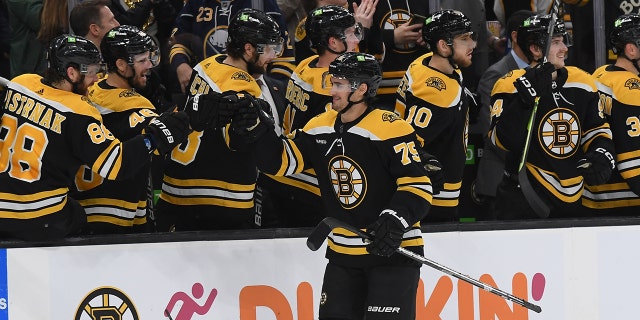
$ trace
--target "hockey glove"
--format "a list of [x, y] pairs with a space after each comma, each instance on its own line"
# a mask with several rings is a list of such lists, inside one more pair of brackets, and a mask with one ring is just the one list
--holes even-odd
[[145, 129], [145, 133], [149, 135], [152, 145], [152, 149], [156, 149], [161, 155], [164, 155], [171, 151], [175, 146], [183, 142], [191, 131], [189, 127], [189, 116], [184, 112], [165, 112], [151, 120], [149, 124]]
[[420, 156], [422, 162], [429, 178], [431, 182], [433, 195], [438, 194], [438, 193], [443, 190], [445, 180], [443, 167], [436, 157], [428, 153], [421, 148], [420, 147], [418, 152]]
[[202, 131], [208, 128], [222, 127], [230, 122], [234, 112], [242, 103], [248, 104], [250, 102], [245, 99], [238, 99], [235, 92], [228, 91], [223, 93], [213, 92], [206, 94], [197, 94], [193, 97], [189, 97], [185, 105], [185, 111], [189, 116], [191, 128], [196, 131]]
[[254, 142], [268, 130], [273, 130], [274, 120], [266, 110], [270, 110], [269, 104], [265, 101], [261, 99], [257, 99], [251, 96], [247, 95], [247, 99], [250, 100], [250, 104], [242, 105], [237, 110], [232, 120], [232, 130], [244, 138], [245, 142], [250, 143]]
[[398, 215], [395, 211], [388, 209], [384, 209], [380, 215], [377, 221], [367, 227], [367, 232], [373, 236], [373, 241], [367, 245], [366, 249], [371, 254], [377, 255], [385, 257], [389, 257], [400, 247], [405, 231], [408, 230], [409, 226], [406, 220]]
[[578, 171], [583, 177], [586, 184], [591, 185], [598, 185], [606, 183], [609, 179], [615, 166], [615, 160], [613, 156], [610, 152], [603, 148], [598, 147], [598, 148], [585, 154], [585, 158], [578, 160], [577, 167]]
[[542, 97], [552, 92], [552, 74], [555, 70], [554, 65], [548, 62], [544, 62], [532, 68], [528, 68], [523, 76], [519, 77], [514, 81], [514, 85], [520, 97], [524, 103], [526, 108], [532, 108], [536, 97]]

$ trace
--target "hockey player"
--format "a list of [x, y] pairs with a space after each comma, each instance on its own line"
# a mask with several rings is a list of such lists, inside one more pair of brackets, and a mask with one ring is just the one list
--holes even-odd
[[[606, 184], [596, 185], [585, 176], [585, 188], [582, 201], [583, 206], [590, 209], [595, 209], [594, 213], [598, 215], [637, 215], [640, 208], [640, 168], [638, 151], [640, 147], [640, 116], [637, 111], [640, 105], [640, 91], [640, 67], [637, 63], [640, 59], [640, 15], [636, 14], [621, 15], [615, 20], [610, 37], [611, 46], [617, 55], [615, 64], [602, 66], [593, 73], [600, 96], [601, 106], [611, 127], [615, 149], [617, 153], [617, 169], [613, 173], [611, 178]], [[603, 168], [595, 168], [598, 173]]]
[[434, 196], [431, 210], [425, 220], [432, 221], [453, 221], [457, 219], [459, 198], [466, 157], [466, 150], [468, 135], [468, 103], [459, 68], [471, 65], [472, 52], [476, 45], [475, 37], [471, 29], [471, 22], [462, 12], [451, 10], [442, 10], [434, 13], [426, 19], [422, 32], [423, 39], [431, 48], [433, 52], [422, 56], [411, 63], [397, 91], [397, 100], [395, 106], [395, 112], [412, 125], [423, 142], [423, 149], [437, 158], [444, 166], [444, 189]]
[[598, 105], [598, 96], [594, 82], [590, 75], [578, 68], [565, 66], [564, 60], [568, 51], [567, 44], [569, 40], [562, 20], [558, 20], [553, 27], [551, 42], [546, 53], [549, 25], [552, 19], [550, 15], [536, 15], [525, 20], [518, 30], [517, 42], [530, 62], [530, 68], [512, 71], [496, 82], [492, 92], [491, 102], [492, 127], [489, 133], [492, 143], [506, 151], [505, 176], [497, 190], [496, 215], [498, 219], [537, 218], [541, 214], [535, 212], [526, 199], [532, 195], [524, 195], [519, 185], [518, 170], [525, 144], [528, 122], [534, 107], [537, 103], [537, 114], [531, 126], [531, 140], [525, 166], [528, 179], [535, 193], [550, 209], [550, 217], [567, 217], [579, 214], [579, 206], [583, 188], [583, 180], [590, 184], [600, 184], [607, 181], [614, 166], [611, 132]]
[[[328, 86], [323, 83], [323, 76], [328, 70], [329, 64], [341, 53], [355, 51], [361, 36], [360, 31], [352, 14], [342, 7], [330, 5], [312, 10], [306, 20], [305, 27], [313, 47], [317, 50], [318, 54], [307, 58], [298, 65], [288, 83], [285, 96], [288, 101], [283, 116], [283, 131], [285, 135], [303, 127], [311, 118], [330, 109], [331, 97]], [[274, 208], [274, 214], [279, 217], [280, 225], [289, 227], [315, 226], [324, 216], [316, 177], [314, 171], [310, 170], [295, 175], [278, 177], [270, 176], [261, 176], [260, 181], [261, 186], [268, 191]]]
[[[254, 208], [254, 195], [257, 173], [254, 157], [247, 152], [229, 149], [226, 143], [227, 139], [226, 129], [206, 129], [201, 132], [195, 132], [190, 135], [188, 141], [173, 151], [165, 168], [162, 189], [157, 207], [158, 229], [162, 231], [177, 230], [241, 229], [253, 227]], [[252, 75], [265, 72], [267, 64], [282, 53], [284, 44], [277, 23], [264, 12], [253, 9], [241, 9], [230, 21], [228, 30], [229, 34], [226, 45], [227, 54], [216, 55], [204, 60], [196, 66], [187, 90], [190, 99], [199, 94], [205, 94], [211, 91], [222, 92], [233, 90], [255, 97], [262, 97], [262, 91]], [[270, 110], [268, 104], [262, 106]]]
[[85, 212], [79, 204], [68, 196], [69, 186], [73, 185], [73, 177], [81, 165], [85, 164], [102, 177], [109, 180], [131, 178], [149, 164], [149, 153], [156, 150], [162, 154], [169, 152], [176, 144], [184, 140], [190, 131], [188, 117], [184, 112], [165, 113], [155, 118], [146, 125], [143, 134], [130, 135], [128, 140], [118, 140], [104, 125], [100, 114], [85, 96], [86, 88], [96, 81], [101, 62], [99, 51], [95, 45], [84, 38], [64, 35], [54, 39], [48, 50], [49, 67], [43, 78], [35, 74], [27, 74], [16, 77], [8, 85], [2, 107], [4, 113], [0, 121], [0, 235], [29, 240], [45, 240], [58, 239], [75, 232], [86, 222]]
[[372, 55], [347, 51], [329, 65], [332, 101], [332, 109], [310, 120], [305, 126], [285, 139], [278, 138], [269, 127], [267, 118], [255, 108], [244, 109], [232, 119], [231, 141], [240, 140], [251, 145], [260, 169], [266, 172], [280, 175], [300, 172], [306, 168], [314, 168], [317, 174], [327, 216], [334, 217], [375, 234], [375, 240], [368, 245], [357, 239], [353, 233], [337, 228], [330, 237], [326, 255], [329, 260], [324, 277], [319, 315], [319, 319], [388, 319], [389, 315], [375, 312], [377, 306], [387, 306], [395, 310], [393, 320], [415, 319], [415, 305], [420, 266], [413, 261], [393, 252], [400, 246], [417, 253], [423, 253], [423, 242], [420, 229], [420, 221], [427, 213], [432, 197], [432, 188], [418, 154], [416, 136], [412, 127], [392, 112], [376, 109], [370, 106], [382, 77], [381, 66]]

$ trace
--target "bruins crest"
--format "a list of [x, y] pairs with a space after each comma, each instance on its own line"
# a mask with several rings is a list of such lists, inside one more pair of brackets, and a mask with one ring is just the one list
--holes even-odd
[[382, 120], [384, 121], [393, 122], [401, 119], [396, 113], [392, 112], [386, 112], [382, 114]]
[[352, 209], [358, 206], [364, 198], [367, 188], [367, 181], [364, 172], [356, 162], [349, 158], [342, 155], [338, 155], [329, 161], [329, 170], [331, 182], [336, 196], [344, 209]]
[[430, 87], [433, 87], [438, 90], [441, 91], [446, 89], [446, 85], [444, 81], [441, 78], [437, 77], [429, 77], [425, 82], [426, 85]]
[[501, 79], [503, 79], [508, 78], [512, 76], [513, 74], [513, 70], [508, 71], [503, 77], [502, 75]]
[[129, 297], [119, 289], [112, 287], [100, 287], [89, 293], [83, 300], [78, 307], [74, 318], [75, 320], [90, 319], [125, 319], [138, 320], [139, 318], [136, 308]]
[[251, 82], [251, 77], [245, 72], [236, 72], [230, 77], [234, 80], [242, 80], [247, 82]]
[[580, 124], [577, 116], [572, 110], [561, 108], [550, 111], [541, 120], [538, 131], [539, 139], [542, 148], [546, 153], [555, 158], [562, 159], [572, 156], [578, 149], [580, 145], [581, 131]]
[[120, 92], [119, 97], [122, 98], [127, 98], [132, 97], [137, 95], [135, 91], [131, 90], [124, 90]]
[[640, 82], [638, 79], [634, 78], [629, 78], [625, 83], [625, 87], [627, 87], [631, 90], [638, 89], [640, 89]]

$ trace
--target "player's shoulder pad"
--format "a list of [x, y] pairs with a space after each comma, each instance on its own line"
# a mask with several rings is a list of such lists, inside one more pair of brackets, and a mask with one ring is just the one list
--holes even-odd
[[367, 136], [372, 140], [379, 140], [383, 141], [398, 137], [405, 136], [414, 133], [413, 127], [394, 112], [379, 109], [375, 109], [355, 126], [348, 130], [351, 132], [365, 136]]
[[578, 88], [590, 92], [594, 92], [598, 89], [596, 89], [595, 81], [591, 74], [577, 67], [573, 66], [567, 66], [565, 67], [568, 73], [566, 82], [564, 86], [566, 88]]
[[517, 70], [512, 70], [508, 72], [496, 81], [492, 90], [491, 95], [507, 93], [508, 94], [514, 93], [516, 90], [514, 84], [513, 84], [516, 79], [525, 74], [526, 70], [524, 69], [515, 69]]
[[304, 18], [300, 20], [296, 28], [295, 33], [294, 41], [297, 42], [302, 41], [306, 36], [305, 24], [307, 19], [305, 16]]
[[594, 72], [594, 74], [598, 90], [608, 95], [613, 96], [614, 99], [623, 104], [631, 106], [640, 106], [640, 102], [637, 98], [640, 92], [634, 90], [640, 90], [640, 77], [637, 75], [631, 72], [620, 70], [609, 71], [598, 68], [599, 73]]
[[303, 128], [303, 131], [307, 132], [315, 128], [324, 127], [329, 127], [333, 128], [333, 126], [338, 115], [338, 112], [332, 109], [330, 109], [311, 118]]

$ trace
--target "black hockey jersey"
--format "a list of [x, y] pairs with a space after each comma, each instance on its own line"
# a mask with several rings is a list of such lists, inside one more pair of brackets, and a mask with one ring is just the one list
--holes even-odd
[[[249, 152], [233, 151], [227, 145], [227, 129], [206, 129], [201, 132], [192, 132], [189, 136], [187, 141], [173, 150], [170, 155], [170, 160], [166, 166], [160, 199], [172, 204], [181, 206], [200, 205], [231, 209], [251, 210], [254, 204], [253, 197], [257, 176], [257, 171], [254, 158]], [[252, 76], [239, 68], [223, 63], [227, 55], [216, 55], [201, 62], [194, 68], [195, 76], [187, 89], [190, 96], [200, 93], [206, 94], [211, 90], [218, 92], [222, 92], [230, 90], [239, 91], [245, 91], [252, 96], [261, 97], [261, 89]], [[216, 211], [209, 210], [213, 215]]]
[[613, 65], [604, 65], [596, 70], [593, 74], [600, 97], [600, 102], [612, 131], [615, 148], [617, 155], [617, 167], [608, 183], [596, 186], [585, 185], [582, 202], [585, 207], [596, 209], [627, 208], [640, 206], [640, 146], [640, 76]]
[[104, 125], [100, 114], [88, 98], [71, 92], [60, 90], [43, 83], [42, 77], [34, 74], [26, 74], [14, 78], [7, 88], [7, 93], [2, 106], [4, 110], [0, 125], [0, 221], [0, 228], [6, 230], [25, 228], [31, 223], [46, 223], [47, 217], [63, 210], [67, 202], [68, 191], [80, 166], [85, 163], [95, 172], [106, 179], [122, 179], [130, 177], [149, 164], [149, 153], [142, 136], [121, 143]]
[[437, 158], [443, 166], [445, 181], [443, 190], [433, 196], [433, 207], [439, 207], [454, 208], [458, 206], [464, 168], [466, 160], [466, 150], [468, 138], [468, 106], [464, 101], [465, 97], [461, 74], [457, 71], [450, 76], [427, 66], [433, 54], [429, 53], [420, 57], [411, 63], [397, 91], [397, 99], [394, 111], [413, 126], [417, 134], [424, 142], [423, 149]]
[[[149, 171], [149, 166], [146, 166], [132, 178], [121, 181], [105, 181], [86, 166], [82, 166], [76, 176], [75, 185], [79, 192], [72, 195], [85, 209], [88, 223], [104, 223], [114, 228], [140, 226], [147, 223], [146, 209], [147, 205], [147, 187]], [[152, 103], [132, 89], [115, 88], [108, 85], [105, 79], [94, 84], [88, 91], [88, 97], [96, 106], [103, 118], [104, 123], [116, 137], [122, 140], [127, 140], [142, 132], [152, 119], [158, 116]]]
[[[377, 109], [370, 109], [358, 119], [350, 123], [342, 124], [335, 110], [328, 111], [310, 120], [304, 128], [296, 131], [290, 139], [281, 139], [270, 133], [263, 136], [255, 145], [255, 152], [260, 169], [271, 174], [282, 175], [297, 173], [307, 168], [315, 168], [327, 214], [359, 228], [365, 228], [376, 220], [384, 208], [396, 211], [412, 227], [405, 233], [402, 246], [421, 254], [423, 242], [419, 222], [427, 213], [432, 199], [432, 187], [418, 156], [415, 131], [394, 113]], [[337, 228], [329, 238], [327, 257], [338, 264], [356, 266], [391, 263], [389, 259], [368, 254], [362, 240], [357, 235]]]
[[[603, 112], [598, 107], [598, 95], [591, 75], [575, 67], [566, 67], [558, 70], [558, 77], [552, 84], [553, 94], [541, 97], [538, 106], [536, 119], [532, 126], [533, 131], [526, 166], [530, 181], [534, 189], [544, 193], [544, 197], [553, 203], [558, 210], [575, 210], [583, 191], [583, 179], [576, 169], [577, 162], [589, 150], [600, 144], [611, 144], [611, 131], [604, 118]], [[510, 72], [497, 81], [492, 91], [491, 104], [492, 125], [489, 134], [492, 142], [497, 146], [509, 152], [505, 166], [507, 172], [516, 174], [526, 136], [526, 125], [532, 108], [524, 106], [512, 82], [525, 73], [526, 69], [518, 69]]]

